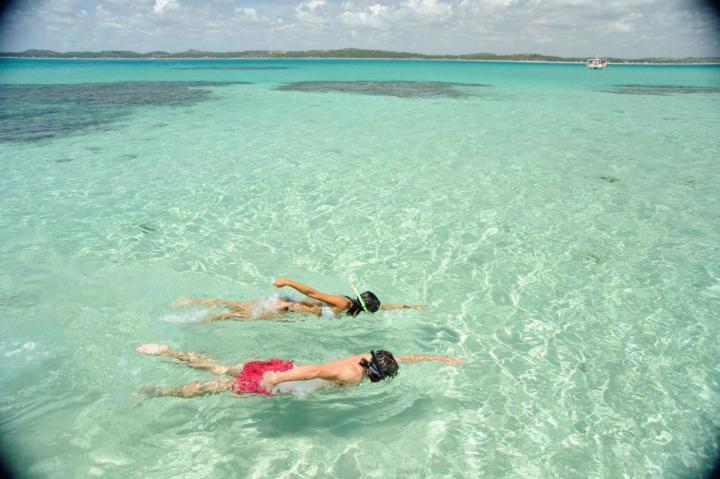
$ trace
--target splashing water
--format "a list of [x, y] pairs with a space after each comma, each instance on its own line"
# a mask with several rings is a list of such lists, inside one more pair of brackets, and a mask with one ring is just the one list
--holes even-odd
[[162, 321], [173, 323], [190, 323], [197, 322], [208, 314], [208, 312], [205, 308], [200, 310], [196, 310], [182, 313], [167, 314], [159, 318]]
[[324, 388], [332, 387], [334, 383], [318, 378], [304, 381], [286, 381], [275, 386], [272, 391], [275, 394], [294, 394], [292, 395], [303, 397], [309, 394]]
[[280, 298], [279, 294], [275, 294], [263, 299], [258, 300], [251, 310], [251, 319], [257, 319], [261, 317], [267, 313], [276, 313], [278, 309], [277, 304]]
[[34, 342], [30, 341], [22, 345], [22, 347], [5, 352], [4, 355], [6, 357], [15, 356], [13, 355], [27, 351], [31, 351], [35, 349], [36, 345]]

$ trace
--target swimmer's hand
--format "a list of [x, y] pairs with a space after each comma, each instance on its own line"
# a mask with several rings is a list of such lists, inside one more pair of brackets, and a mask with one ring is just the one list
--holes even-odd
[[150, 343], [151, 344], [144, 344], [138, 347], [136, 351], [143, 354], [152, 355], [163, 355], [171, 349], [167, 345]]
[[271, 371], [267, 371], [269, 372], [264, 373], [263, 378], [260, 385], [269, 391], [271, 391], [277, 384], [276, 377], [277, 379], [277, 373]]
[[273, 286], [277, 288], [281, 288], [288, 285], [288, 279], [284, 277], [279, 277], [274, 280], [273, 285]]
[[441, 363], [442, 362], [448, 365], [462, 365], [467, 364], [465, 360], [461, 358], [452, 357], [448, 357], [441, 359]]

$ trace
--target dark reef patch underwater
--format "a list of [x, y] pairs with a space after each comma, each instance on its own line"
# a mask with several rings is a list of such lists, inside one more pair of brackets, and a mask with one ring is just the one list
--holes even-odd
[[697, 94], [712, 93], [716, 94], [720, 93], [720, 87], [714, 87], [691, 86], [675, 85], [653, 85], [631, 84], [624, 84], [620, 85], [614, 85], [608, 88], [599, 91], [607, 93], [630, 95], [657, 95], [659, 96], [681, 94]]
[[59, 137], [86, 130], [104, 130], [111, 123], [130, 114], [135, 106], [184, 106], [211, 99], [212, 93], [209, 87], [243, 84], [248, 82], [192, 82], [131, 82], [64, 84], [0, 84], [0, 142], [29, 142]]
[[451, 98], [458, 98], [470, 96], [466, 88], [485, 87], [490, 85], [446, 82], [384, 81], [303, 81], [284, 84], [275, 89], [282, 91], [317, 92], [337, 92], [355, 94], [383, 96], [391, 96], [405, 98], [436, 98], [440, 97]]

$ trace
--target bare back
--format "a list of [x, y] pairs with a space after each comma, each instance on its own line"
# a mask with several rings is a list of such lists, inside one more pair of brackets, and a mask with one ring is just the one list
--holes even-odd
[[303, 381], [317, 379], [319, 378], [337, 385], [352, 385], [360, 383], [364, 377], [364, 368], [359, 364], [362, 359], [370, 359], [370, 354], [352, 355], [351, 356], [323, 364], [305, 365], [295, 367], [287, 371], [277, 373], [267, 372], [262, 382], [267, 389], [271, 389], [278, 384], [289, 381]]
[[334, 376], [333, 382], [340, 385], [352, 385], [361, 382], [364, 376], [364, 370], [360, 363], [362, 359], [370, 360], [371, 358], [370, 354], [364, 354], [351, 356], [327, 363], [323, 367], [327, 369], [328, 373]]

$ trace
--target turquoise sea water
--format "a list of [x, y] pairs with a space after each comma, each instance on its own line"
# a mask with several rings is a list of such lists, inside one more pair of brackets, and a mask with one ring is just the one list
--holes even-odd
[[[719, 450], [720, 174], [720, 68], [716, 66], [614, 66], [592, 72], [579, 65], [403, 61], [90, 61], [0, 60], [0, 433], [9, 460], [26, 477], [696, 477], [708, 472]], [[296, 396], [238, 398], [229, 393], [205, 398], [141, 400], [144, 384], [171, 386], [210, 377], [167, 360], [139, 355], [134, 348], [147, 341], [210, 354], [226, 364], [278, 356], [310, 364], [383, 347], [396, 353], [446, 353], [466, 358], [469, 364], [456, 368], [430, 362], [403, 366], [394, 381]], [[295, 317], [288, 323], [256, 321], [197, 324], [202, 309], [170, 309], [169, 303], [186, 295], [249, 299], [272, 295], [271, 280], [282, 274], [333, 293], [350, 294], [351, 279], [389, 303], [426, 303], [427, 309], [362, 315], [357, 320]]]

